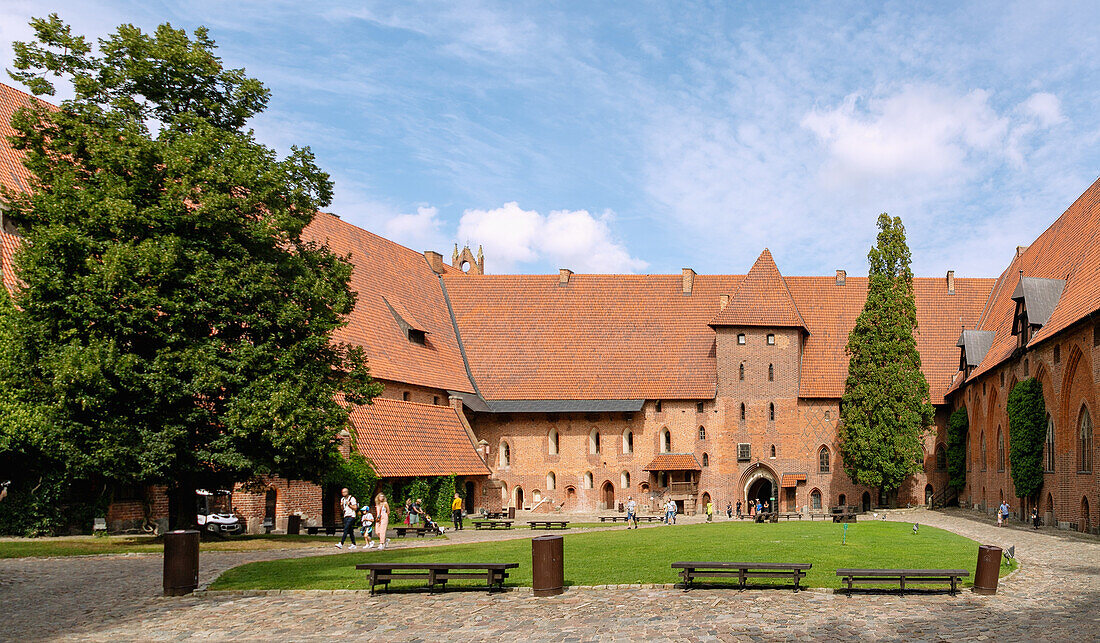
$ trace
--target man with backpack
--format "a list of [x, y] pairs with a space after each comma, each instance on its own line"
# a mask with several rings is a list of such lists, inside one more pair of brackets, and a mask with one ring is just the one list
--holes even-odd
[[356, 515], [358, 508], [358, 504], [356, 498], [351, 495], [348, 488], [341, 489], [341, 505], [343, 520], [343, 531], [341, 539], [335, 546], [342, 549], [344, 541], [349, 537], [351, 541], [350, 549], [356, 549], [355, 527]]

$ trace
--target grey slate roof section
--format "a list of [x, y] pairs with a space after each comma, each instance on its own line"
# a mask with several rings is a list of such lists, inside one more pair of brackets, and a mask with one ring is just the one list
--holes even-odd
[[1021, 277], [1011, 299], [1018, 301], [1023, 298], [1027, 311], [1027, 316], [1029, 324], [1042, 326], [1046, 324], [1057, 305], [1066, 284], [1066, 280], [1028, 277]]
[[644, 400], [494, 400], [486, 402], [493, 413], [538, 413], [597, 412], [636, 412], [641, 410]]
[[966, 358], [967, 366], [975, 367], [980, 364], [991, 347], [995, 335], [994, 331], [964, 330], [963, 331], [956, 345], [964, 349]]
[[466, 393], [448, 390], [448, 395], [460, 398], [463, 404], [472, 411], [476, 412], [485, 413], [492, 412], [486, 401], [479, 395], [475, 393]]

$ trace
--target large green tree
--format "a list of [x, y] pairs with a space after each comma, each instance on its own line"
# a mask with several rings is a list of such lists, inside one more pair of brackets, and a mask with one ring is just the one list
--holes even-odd
[[849, 369], [841, 408], [840, 451], [846, 472], [855, 483], [882, 489], [893, 495], [907, 477], [922, 470], [923, 462], [922, 437], [932, 418], [928, 384], [920, 369], [921, 363], [916, 344], [917, 319], [910, 264], [911, 258], [901, 219], [883, 214], [879, 215], [877, 244], [869, 251], [869, 282], [866, 302], [850, 334], [846, 350], [849, 357]]
[[15, 44], [14, 77], [38, 95], [53, 95], [56, 78], [71, 83], [71, 96], [56, 109], [26, 108], [14, 115], [12, 145], [24, 154], [34, 188], [27, 194], [4, 193], [9, 215], [25, 239], [14, 260], [20, 284], [7, 315], [14, 323], [0, 371], [16, 397], [46, 418], [40, 443], [62, 461], [72, 479], [167, 484], [172, 491], [173, 516], [187, 523], [194, 519], [194, 488], [224, 486], [270, 474], [318, 480], [338, 455], [335, 434], [348, 424], [348, 411], [336, 401], [338, 392], [351, 404], [365, 403], [381, 390], [369, 377], [362, 349], [333, 342], [332, 335], [355, 305], [348, 261], [301, 234], [318, 210], [330, 202], [332, 185], [307, 148], [294, 148], [284, 159], [257, 141], [245, 124], [267, 105], [269, 90], [239, 69], [225, 69], [205, 28], [190, 35], [165, 23], [150, 34], [126, 24], [93, 47], [55, 15], [31, 21], [36, 39]]

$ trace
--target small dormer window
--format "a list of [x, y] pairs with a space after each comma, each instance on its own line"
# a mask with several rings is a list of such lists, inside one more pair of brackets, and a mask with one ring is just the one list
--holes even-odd
[[417, 344], [424, 345], [426, 344], [426, 335], [425, 331], [413, 328], [409, 328], [407, 332], [409, 341]]
[[769, 333], [766, 337], [766, 341], [767, 345], [775, 345], [775, 335], [771, 333]]
[[740, 345], [744, 345], [746, 342], [746, 337], [744, 333], [739, 333], [737, 336], [737, 343]]

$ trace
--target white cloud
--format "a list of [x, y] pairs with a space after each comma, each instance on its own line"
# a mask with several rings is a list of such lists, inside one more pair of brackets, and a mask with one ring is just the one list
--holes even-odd
[[438, 211], [437, 207], [419, 206], [415, 214], [398, 214], [391, 217], [382, 224], [382, 235], [392, 240], [417, 250], [431, 249], [439, 245], [442, 234], [443, 221], [438, 217]]
[[1054, 95], [1047, 92], [1038, 92], [1033, 94], [1021, 104], [1021, 110], [1026, 114], [1032, 117], [1043, 127], [1050, 127], [1066, 120], [1062, 113], [1059, 99]]
[[890, 96], [863, 98], [857, 94], [849, 95], [840, 106], [823, 111], [813, 110], [804, 117], [801, 124], [815, 134], [827, 151], [825, 170], [831, 181], [844, 183], [886, 179], [904, 180], [912, 176], [934, 178], [957, 177], [973, 165], [968, 162], [975, 154], [996, 153], [1002, 149], [1008, 128], [1008, 119], [998, 114], [989, 104], [989, 93], [979, 89], [960, 95], [934, 86], [909, 86]]
[[630, 256], [626, 248], [614, 240], [609, 225], [613, 218], [609, 211], [597, 217], [585, 210], [554, 210], [545, 216], [533, 210], [524, 210], [514, 201], [492, 210], [465, 210], [458, 226], [458, 238], [484, 246], [490, 272], [508, 272], [514, 270], [517, 264], [536, 261], [555, 262], [560, 267], [569, 268], [577, 272], [598, 273], [630, 273], [645, 268], [647, 263]]

